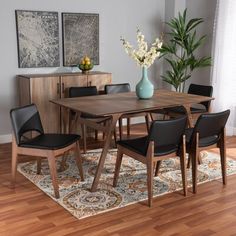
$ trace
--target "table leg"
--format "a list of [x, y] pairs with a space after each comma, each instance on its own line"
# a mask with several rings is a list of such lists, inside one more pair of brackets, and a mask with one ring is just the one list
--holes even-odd
[[190, 128], [193, 128], [193, 120], [191, 112], [190, 105], [183, 105], [186, 111], [187, 118], [188, 120], [188, 124]]
[[97, 190], [97, 188], [99, 181], [104, 165], [106, 156], [112, 139], [112, 135], [116, 126], [116, 124], [121, 115], [122, 114], [116, 114], [112, 115], [112, 120], [108, 129], [106, 132], [106, 139], [103, 150], [101, 154], [97, 169], [95, 175], [91, 189], [91, 192], [93, 192]]
[[62, 115], [61, 127], [61, 133], [65, 133], [63, 134], [69, 133], [69, 127], [70, 113], [70, 109], [62, 107], [61, 109]]

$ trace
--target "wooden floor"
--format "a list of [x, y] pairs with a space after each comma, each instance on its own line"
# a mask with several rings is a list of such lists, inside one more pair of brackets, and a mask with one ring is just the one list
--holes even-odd
[[[236, 236], [236, 175], [228, 177], [228, 185], [224, 188], [220, 180], [207, 183], [199, 186], [197, 195], [193, 195], [190, 191], [187, 197], [178, 192], [162, 196], [154, 199], [152, 208], [147, 207], [145, 203], [139, 203], [82, 220], [78, 220], [47, 196], [28, 180], [18, 173], [17, 176], [17, 184], [15, 189], [10, 189], [10, 176], [11, 144], [0, 145], [0, 235], [5, 236], [22, 235], [26, 236], [30, 235], [41, 235], [45, 236], [52, 235], [58, 236], [63, 235], [78, 235], [99, 236], [114, 235], [112, 236], [141, 235], [171, 235], [173, 236], [184, 235], [207, 236], [212, 235], [226, 236], [227, 235]], [[228, 148], [228, 155], [236, 158], [236, 137], [227, 138]], [[141, 134], [143, 128], [139, 126], [135, 126], [136, 133]], [[90, 141], [89, 148], [94, 148], [99, 145]]]

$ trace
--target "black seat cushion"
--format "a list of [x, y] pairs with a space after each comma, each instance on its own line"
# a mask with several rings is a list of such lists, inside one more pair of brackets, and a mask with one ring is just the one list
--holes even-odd
[[66, 147], [67, 146], [71, 144], [80, 139], [80, 137], [79, 135], [71, 134], [41, 134], [36, 137], [31, 139], [24, 142], [19, 145], [20, 147], [33, 148], [40, 149], [55, 150]]
[[[122, 146], [133, 151], [145, 156], [147, 151], [148, 145], [148, 136], [144, 136], [146, 137], [136, 138], [137, 139], [123, 140], [117, 142], [117, 143]], [[154, 148], [154, 155], [157, 156], [167, 155], [175, 152], [178, 150], [178, 146], [174, 145], [167, 145], [163, 146], [159, 146]]]
[[[200, 138], [199, 141], [199, 147], [205, 147], [215, 144], [219, 141], [219, 136], [217, 135], [212, 135], [214, 136], [209, 136], [205, 138]], [[193, 129], [194, 128], [189, 128], [185, 130], [186, 140], [187, 146], [189, 145], [192, 137]]]

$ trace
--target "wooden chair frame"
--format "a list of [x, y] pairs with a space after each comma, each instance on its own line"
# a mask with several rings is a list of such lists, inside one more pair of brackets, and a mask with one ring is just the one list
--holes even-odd
[[[155, 175], [157, 175], [160, 164], [162, 160], [167, 159], [171, 157], [177, 157], [178, 152], [175, 152], [171, 154], [160, 156], [154, 156], [154, 141], [151, 141], [148, 146], [148, 148], [146, 156], [137, 153], [129, 149], [118, 144], [117, 160], [116, 161], [114, 178], [113, 183], [113, 187], [116, 187], [118, 180], [123, 154], [125, 154], [141, 162], [146, 165], [147, 169], [147, 175], [148, 197], [148, 204], [150, 208], [152, 206], [153, 190], [153, 172], [155, 164], [157, 163], [157, 166]], [[186, 144], [185, 135], [183, 135], [182, 141], [182, 145], [180, 157], [181, 169], [183, 185], [184, 196], [188, 195], [187, 194], [187, 189], [186, 168]]]
[[59, 192], [58, 180], [57, 179], [56, 161], [55, 161], [57, 157], [62, 155], [70, 150], [74, 149], [75, 153], [75, 157], [77, 165], [81, 178], [82, 181], [84, 181], [84, 177], [83, 172], [81, 155], [80, 151], [79, 142], [77, 141], [70, 145], [66, 147], [59, 149], [53, 150], [39, 149], [35, 148], [19, 147], [16, 142], [14, 134], [11, 136], [13, 137], [12, 142], [12, 183], [13, 187], [15, 187], [16, 177], [17, 166], [18, 160], [18, 155], [36, 156], [37, 158], [37, 174], [40, 174], [41, 170], [41, 158], [46, 157], [48, 161], [49, 165], [50, 173], [52, 180], [52, 184], [54, 189], [55, 197], [58, 198], [60, 197]]
[[220, 152], [221, 163], [221, 167], [222, 175], [223, 185], [226, 185], [227, 184], [226, 165], [226, 136], [225, 127], [221, 132], [219, 141], [215, 144], [207, 147], [199, 147], [199, 133], [196, 133], [194, 140], [191, 146], [189, 147], [187, 147], [187, 151], [189, 154], [189, 160], [191, 160], [192, 164], [192, 171], [193, 193], [197, 193], [197, 176], [198, 158], [201, 150], [205, 150], [215, 148], [219, 148]]
[[[83, 153], [86, 153], [87, 151], [87, 125], [79, 122], [79, 118], [81, 114], [81, 113], [76, 112], [74, 119], [71, 118], [71, 114], [69, 112], [69, 133], [73, 132], [74, 131], [75, 133], [76, 126], [77, 124], [81, 125], [82, 136], [83, 144]], [[95, 122], [97, 124], [100, 126], [106, 126], [108, 121], [109, 123], [111, 119], [110, 117], [105, 117], [103, 118], [95, 118], [93, 119], [85, 118], [86, 120]], [[98, 126], [92, 126], [92, 127], [95, 131], [95, 140], [99, 139], [98, 138], [98, 131], [102, 129], [98, 128], [96, 127]], [[114, 131], [114, 137], [116, 143], [116, 135]], [[103, 131], [103, 140], [105, 136]]]
[[149, 117], [149, 113], [145, 113], [141, 112], [143, 113], [126, 114], [122, 116], [119, 120], [119, 132], [120, 140], [124, 139], [123, 138], [123, 119], [127, 119], [127, 136], [130, 136], [130, 128], [131, 118], [140, 117], [145, 117], [145, 121], [147, 130], [148, 133], [150, 127], [149, 122], [150, 121]]

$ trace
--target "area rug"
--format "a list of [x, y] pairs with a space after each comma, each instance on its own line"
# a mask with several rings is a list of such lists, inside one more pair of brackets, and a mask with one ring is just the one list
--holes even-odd
[[[62, 172], [59, 167], [60, 159], [57, 163], [58, 167], [58, 174], [60, 193], [60, 199], [54, 198], [54, 192], [52, 186], [47, 160], [42, 161], [42, 173], [39, 175], [36, 174], [36, 162], [32, 162], [22, 163], [18, 165], [18, 171], [22, 174], [49, 196], [67, 210], [74, 216], [80, 219], [126, 206], [147, 199], [146, 172], [145, 166], [141, 163], [131, 158], [124, 156], [121, 168], [119, 180], [116, 188], [112, 187], [115, 163], [117, 151], [114, 149], [109, 151], [106, 160], [105, 166], [98, 189], [98, 191], [92, 193], [89, 191], [96, 171], [97, 163], [102, 150], [93, 150], [83, 155], [83, 167], [85, 175], [85, 181], [81, 182], [75, 161], [72, 154], [68, 157], [67, 163], [65, 168]], [[174, 158], [162, 162], [160, 170], [159, 176], [154, 178], [154, 197], [180, 190], [182, 189], [182, 185], [179, 158]], [[198, 183], [203, 183], [221, 178], [221, 168], [219, 155], [211, 152], [201, 152], [203, 163], [199, 166], [198, 179]], [[236, 160], [227, 158], [227, 175], [236, 174]], [[191, 186], [191, 168], [187, 173], [188, 184]]]

